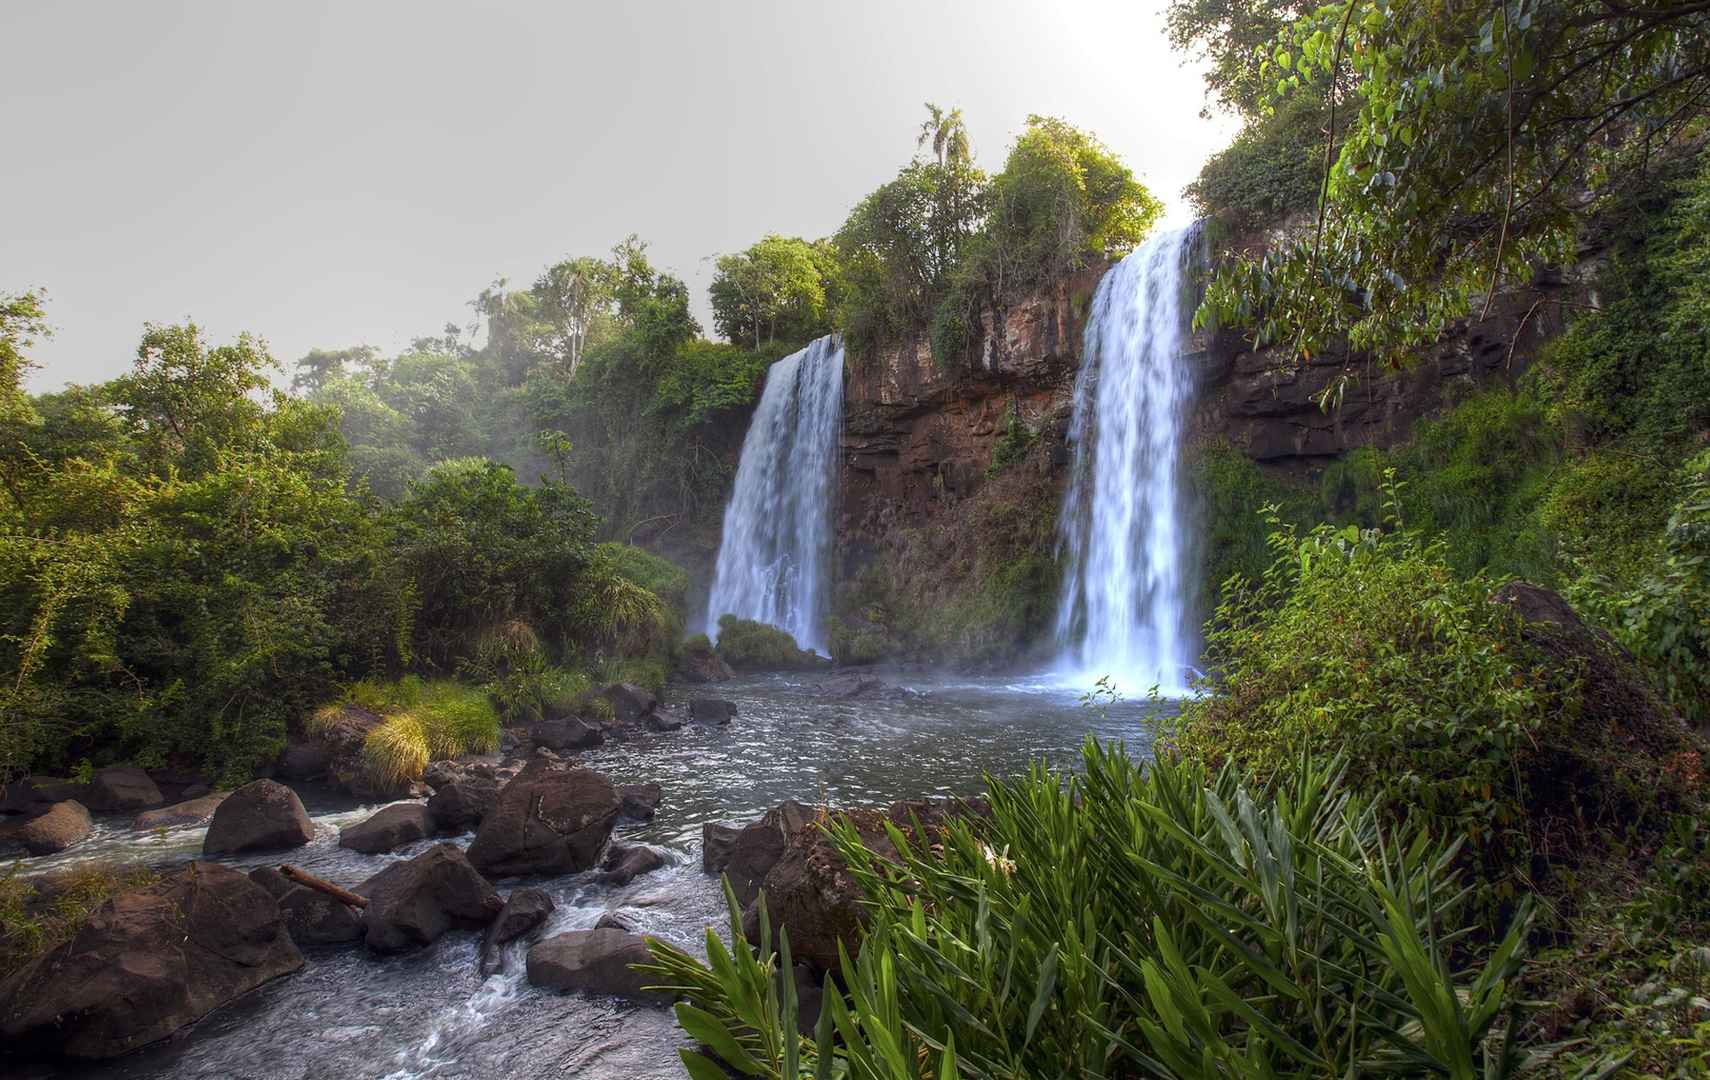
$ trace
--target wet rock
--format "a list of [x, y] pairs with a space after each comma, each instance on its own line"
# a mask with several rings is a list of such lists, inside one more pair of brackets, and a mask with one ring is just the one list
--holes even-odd
[[204, 797], [212, 793], [212, 788], [204, 783], [197, 783], [186, 786], [180, 794], [183, 801], [192, 801]]
[[679, 713], [673, 712], [656, 712], [648, 714], [645, 721], [648, 728], [656, 732], [672, 732], [680, 730], [685, 726], [685, 721]]
[[318, 779], [329, 772], [333, 763], [333, 752], [321, 742], [304, 739], [295, 739], [288, 742], [275, 764], [275, 775], [287, 780], [306, 781]]
[[495, 878], [537, 873], [571, 873], [593, 868], [617, 821], [622, 803], [614, 786], [603, 774], [584, 768], [564, 768], [539, 757], [505, 785], [492, 812], [484, 818], [468, 853], [471, 864]]
[[815, 1035], [824, 996], [823, 982], [817, 977], [813, 968], [807, 964], [798, 963], [792, 966], [798, 1005], [798, 1031], [805, 1037], [811, 1038]]
[[22, 1054], [87, 1059], [115, 1057], [162, 1038], [270, 980], [301, 968], [303, 961], [270, 894], [245, 875], [223, 865], [197, 861], [146, 888], [120, 894], [101, 906], [74, 938], [0, 982], [0, 1034], [9, 1049]]
[[282, 849], [303, 846], [314, 837], [313, 825], [296, 794], [282, 784], [266, 779], [255, 781], [231, 793], [215, 810], [204, 843], [204, 852], [211, 855], [232, 854], [248, 851]]
[[528, 729], [529, 739], [537, 746], [541, 746], [560, 753], [592, 748], [602, 744], [605, 738], [603, 732], [575, 717], [563, 717], [539, 721]]
[[88, 787], [88, 808], [103, 813], [132, 813], [163, 805], [164, 799], [155, 783], [142, 769], [133, 767], [112, 767], [96, 771]]
[[703, 636], [695, 644], [685, 648], [678, 672], [683, 681], [701, 684], [727, 681], [735, 677], [732, 669], [716, 652]]
[[213, 793], [190, 799], [170, 806], [143, 812], [134, 819], [132, 828], [145, 831], [153, 829], [204, 824], [210, 821], [217, 809], [228, 797], [228, 793]]
[[389, 852], [426, 837], [434, 831], [434, 821], [427, 806], [414, 802], [394, 804], [383, 808], [363, 821], [340, 828], [339, 846], [362, 853], [373, 854]]
[[481, 947], [479, 963], [481, 975], [485, 977], [500, 969], [503, 959], [502, 946], [541, 926], [555, 909], [555, 904], [544, 890], [537, 888], [525, 888], [512, 891], [497, 919], [489, 926]]
[[666, 865], [664, 857], [655, 849], [642, 845], [623, 845], [613, 844], [602, 863], [602, 872], [597, 879], [601, 884], [617, 887], [625, 886], [642, 874], [654, 871]]
[[610, 929], [630, 933], [636, 931], [631, 918], [615, 910], [609, 910], [602, 914], [595, 924], [594, 929]]
[[474, 830], [498, 802], [500, 786], [496, 778], [471, 773], [442, 783], [425, 804], [436, 832], [458, 834]]
[[733, 850], [743, 830], [742, 826], [726, 822], [705, 822], [702, 827], [703, 843], [703, 871], [710, 874], [721, 873], [728, 864]]
[[621, 785], [617, 790], [621, 801], [620, 815], [624, 818], [639, 821], [652, 820], [662, 799], [662, 787], [656, 783]]
[[393, 953], [430, 944], [449, 929], [482, 929], [497, 916], [505, 904], [495, 889], [471, 864], [459, 848], [442, 843], [411, 859], [392, 864], [355, 890], [370, 900], [364, 916], [365, 942], [375, 952]]
[[274, 897], [291, 938], [299, 947], [349, 944], [360, 940], [364, 933], [362, 919], [358, 912], [331, 896], [292, 882], [273, 867], [259, 867], [250, 871], [248, 877]]
[[730, 846], [728, 855], [719, 866], [709, 868], [709, 872], [722, 872], [728, 876], [740, 903], [747, 905], [754, 900], [764, 879], [784, 855], [791, 837], [803, 830], [817, 816], [814, 809], [794, 800], [789, 800], [768, 811], [757, 821], [743, 828]]
[[46, 812], [28, 821], [18, 828], [13, 838], [31, 853], [37, 855], [58, 853], [85, 839], [92, 830], [92, 821], [88, 810], [76, 800], [67, 800], [55, 804]]
[[[863, 893], [829, 838], [820, 829], [803, 829], [791, 837], [786, 849], [766, 874], [755, 893], [763, 889], [772, 927], [788, 929], [793, 956], [825, 972], [838, 969], [840, 942], [854, 957], [858, 953], [861, 929], [868, 917], [862, 902]], [[842, 816], [853, 822], [867, 848], [883, 856], [893, 857], [896, 852], [883, 828], [883, 818], [875, 812], [847, 812]], [[743, 917], [744, 933], [752, 943], [758, 941], [758, 906], [752, 895], [747, 898]]]
[[530, 948], [527, 959], [527, 978], [532, 985], [621, 996], [633, 999], [662, 1003], [670, 1001], [669, 995], [644, 989], [659, 978], [632, 970], [632, 965], [652, 963], [652, 956], [645, 939], [640, 935], [613, 929], [574, 930], [546, 939]]
[[612, 706], [614, 718], [618, 723], [631, 723], [655, 711], [659, 703], [654, 694], [642, 687], [629, 683], [613, 683], [604, 688], [600, 693]]
[[833, 677], [822, 681], [817, 688], [822, 699], [828, 701], [846, 701], [879, 696], [892, 688], [881, 679], [871, 675], [852, 673]]
[[689, 705], [691, 718], [694, 722], [702, 724], [724, 725], [730, 723], [737, 713], [737, 705], [727, 700], [707, 698], [697, 698], [690, 701]]

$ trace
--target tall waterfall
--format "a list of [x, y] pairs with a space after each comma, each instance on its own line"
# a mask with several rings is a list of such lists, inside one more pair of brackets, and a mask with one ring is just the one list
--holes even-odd
[[827, 652], [822, 626], [826, 597], [826, 563], [831, 537], [831, 509], [836, 451], [841, 429], [844, 349], [838, 335], [829, 335], [774, 363], [767, 376], [762, 397], [743, 444], [733, 493], [724, 517], [722, 538], [707, 613], [707, 633], [716, 639], [718, 617], [727, 613], [777, 626], [791, 633], [801, 647]]
[[1074, 448], [1073, 472], [1059, 523], [1060, 550], [1067, 564], [1056, 633], [1064, 669], [1088, 679], [1109, 675], [1126, 696], [1143, 694], [1156, 684], [1165, 693], [1181, 693], [1191, 664], [1194, 635], [1186, 615], [1193, 575], [1178, 483], [1179, 449], [1192, 382], [1182, 353], [1189, 315], [1186, 274], [1198, 252], [1199, 227], [1158, 234], [1105, 274], [1096, 291], [1084, 338], [1084, 357], [1075, 388], [1070, 440]]

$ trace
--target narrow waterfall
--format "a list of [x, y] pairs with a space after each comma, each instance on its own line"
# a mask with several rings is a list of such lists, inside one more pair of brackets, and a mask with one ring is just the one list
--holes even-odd
[[1073, 471], [1059, 521], [1060, 553], [1067, 563], [1056, 632], [1064, 670], [1089, 680], [1108, 675], [1125, 696], [1134, 697], [1156, 685], [1166, 694], [1182, 692], [1194, 657], [1187, 607], [1192, 591], [1191, 553], [1178, 483], [1180, 444], [1192, 382], [1182, 353], [1191, 311], [1186, 293], [1187, 274], [1198, 252], [1200, 229], [1196, 226], [1156, 235], [1105, 275], [1096, 290], [1085, 333], [1083, 362], [1075, 386], [1070, 441], [1074, 449]]
[[801, 647], [827, 653], [823, 629], [836, 451], [841, 430], [844, 350], [839, 335], [829, 335], [774, 363], [768, 373], [762, 397], [744, 440], [733, 493], [724, 517], [722, 538], [707, 613], [707, 633], [716, 640], [718, 617], [727, 613], [773, 625], [792, 633]]

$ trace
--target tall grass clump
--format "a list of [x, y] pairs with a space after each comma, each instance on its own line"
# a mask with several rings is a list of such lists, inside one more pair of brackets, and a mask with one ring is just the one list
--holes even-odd
[[383, 723], [367, 736], [361, 754], [363, 772], [370, 783], [382, 790], [394, 790], [421, 776], [429, 761], [454, 758], [467, 753], [489, 753], [497, 749], [500, 723], [498, 713], [487, 690], [448, 680], [434, 680], [420, 684], [420, 691], [410, 694], [411, 703], [388, 714]]
[[[653, 944], [659, 982], [680, 992], [679, 1023], [715, 1057], [742, 1075], [997, 1078], [1158, 1076], [1191, 1078], [1434, 1075], [1468, 1079], [1508, 1075], [1520, 1064], [1503, 1038], [1530, 912], [1526, 904], [1479, 960], [1463, 947], [1475, 917], [1455, 863], [1456, 845], [1387, 818], [1345, 782], [1344, 762], [1304, 760], [1260, 786], [1235, 771], [1164, 761], [1142, 768], [1121, 748], [1087, 741], [1084, 776], [1064, 778], [1040, 766], [1016, 781], [988, 781], [990, 815], [955, 818], [939, 830], [888, 828], [895, 855], [871, 851], [847, 822], [826, 826], [866, 898], [872, 915], [857, 954], [843, 953], [841, 982], [828, 978], [817, 1038], [799, 1037], [786, 933], [753, 949], [744, 939], [732, 898], [732, 948], [709, 930], [706, 965], [661, 941]], [[683, 1052], [692, 1077], [718, 1076], [710, 1063]]]

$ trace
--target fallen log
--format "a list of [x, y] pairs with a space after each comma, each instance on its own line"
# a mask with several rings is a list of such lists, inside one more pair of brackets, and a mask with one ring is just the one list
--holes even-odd
[[362, 909], [368, 906], [368, 899], [291, 865], [282, 864], [278, 867], [281, 875], [304, 886], [324, 893], [352, 907]]

